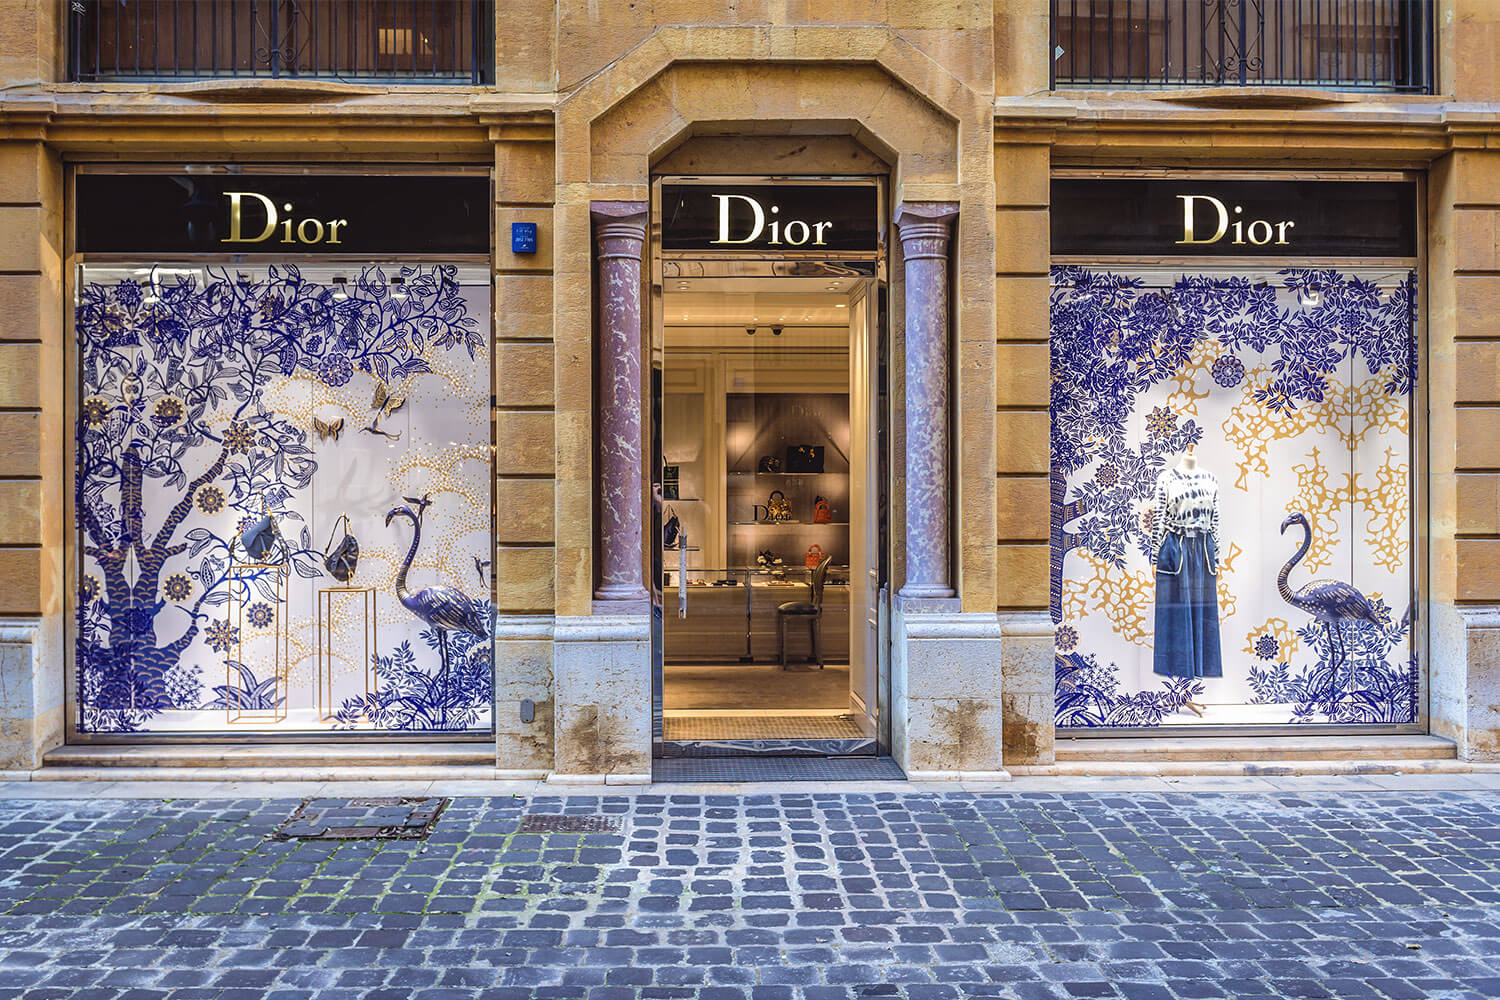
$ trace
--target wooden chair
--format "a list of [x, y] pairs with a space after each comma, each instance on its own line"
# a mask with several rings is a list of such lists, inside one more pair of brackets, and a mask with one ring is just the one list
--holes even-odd
[[786, 632], [788, 619], [805, 616], [809, 623], [813, 657], [821, 671], [824, 667], [819, 638], [825, 583], [832, 557], [825, 555], [813, 570], [810, 577], [811, 600], [807, 602], [787, 602], [777, 606], [780, 666], [782, 670], [789, 669], [786, 654]]

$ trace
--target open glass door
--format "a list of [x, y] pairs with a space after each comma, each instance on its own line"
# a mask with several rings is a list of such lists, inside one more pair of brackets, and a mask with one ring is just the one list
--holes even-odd
[[880, 657], [881, 390], [876, 339], [879, 320], [876, 278], [846, 272], [821, 276], [672, 276], [661, 288], [660, 521], [657, 550], [661, 575], [661, 752], [665, 755], [873, 755], [879, 743]]

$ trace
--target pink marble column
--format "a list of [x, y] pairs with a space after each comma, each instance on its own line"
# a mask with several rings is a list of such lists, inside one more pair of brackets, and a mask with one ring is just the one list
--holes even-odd
[[899, 596], [909, 599], [944, 599], [955, 597], [951, 570], [950, 407], [949, 255], [952, 227], [958, 209], [955, 203], [908, 203], [901, 206], [896, 219], [904, 256], [906, 441], [905, 454], [906, 579]]
[[609, 602], [622, 609], [645, 610], [650, 597], [644, 585], [643, 476], [642, 289], [642, 258], [649, 208], [643, 202], [596, 202], [592, 204], [598, 264], [599, 396], [600, 584], [594, 595], [597, 602]]

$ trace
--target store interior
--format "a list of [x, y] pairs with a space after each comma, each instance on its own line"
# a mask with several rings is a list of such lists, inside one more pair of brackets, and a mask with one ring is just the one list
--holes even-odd
[[669, 741], [800, 740], [869, 740], [875, 732], [877, 561], [876, 443], [877, 381], [870, 341], [876, 327], [873, 279], [848, 275], [812, 277], [667, 277], [661, 295], [662, 455], [663, 737]]

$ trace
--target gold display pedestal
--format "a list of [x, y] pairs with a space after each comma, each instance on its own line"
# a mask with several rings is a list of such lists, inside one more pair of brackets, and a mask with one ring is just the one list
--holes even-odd
[[[334, 607], [336, 598], [356, 598], [363, 618], [360, 631], [363, 642], [362, 672], [364, 683], [363, 692], [367, 699], [378, 690], [378, 677], [374, 663], [377, 617], [376, 611], [377, 591], [374, 587], [329, 587], [317, 591], [317, 682], [319, 722], [334, 722], [339, 705], [334, 696]], [[374, 721], [363, 711], [358, 718], [362, 721]]]
[[[228, 570], [229, 594], [227, 619], [235, 624], [235, 641], [231, 644], [234, 654], [232, 659], [226, 654], [226, 723], [234, 725], [279, 723], [286, 720], [290, 653], [289, 616], [286, 612], [285, 567], [281, 564], [255, 563], [232, 563]], [[274, 577], [274, 599], [270, 601], [275, 617], [272, 629], [272, 675], [274, 679], [268, 700], [251, 703], [242, 701], [233, 692], [244, 692], [243, 678], [238, 675], [231, 663], [236, 662], [249, 667], [243, 654], [246, 607], [265, 599], [256, 586], [254, 579], [267, 571]]]

